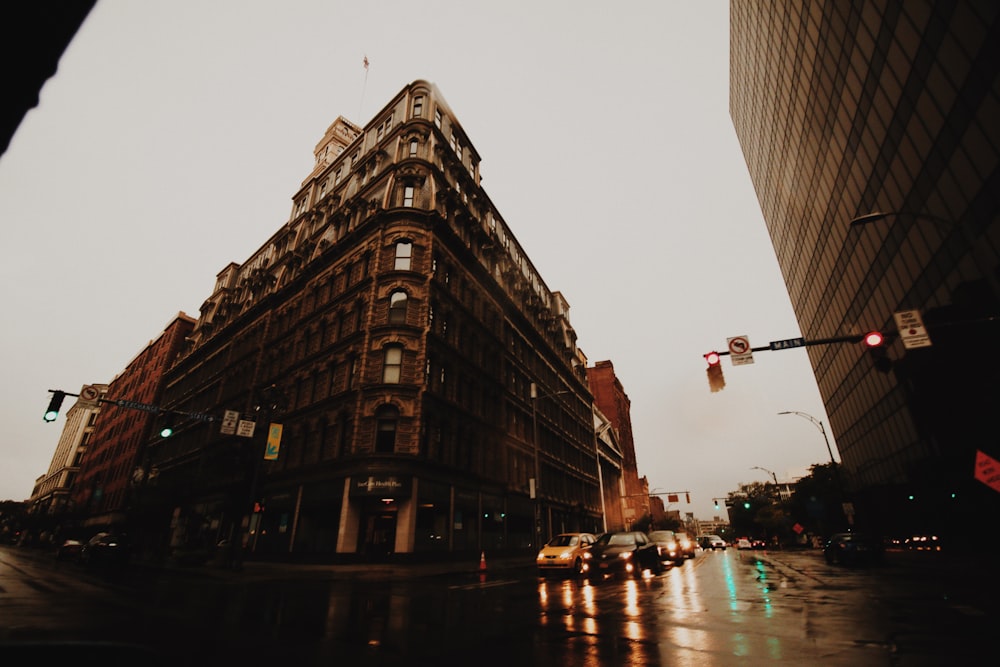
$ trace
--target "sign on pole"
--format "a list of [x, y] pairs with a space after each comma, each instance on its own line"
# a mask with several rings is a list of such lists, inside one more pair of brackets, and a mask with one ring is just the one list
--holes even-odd
[[976, 455], [974, 478], [996, 491], [1000, 492], [1000, 462], [978, 449]]
[[733, 365], [741, 365], [754, 363], [752, 353], [752, 349], [747, 336], [735, 336], [727, 339], [728, 348], [730, 353], [730, 357]]
[[271, 461], [277, 460], [280, 448], [280, 444], [283, 428], [281, 424], [270, 423], [268, 437], [265, 450], [264, 459]]
[[232, 435], [236, 433], [236, 429], [239, 418], [239, 412], [230, 410], [225, 410], [220, 429], [220, 433], [226, 435]]
[[924, 326], [919, 310], [908, 310], [894, 313], [894, 318], [896, 322], [897, 328], [905, 348], [910, 349], [932, 346], [929, 335]]
[[82, 408], [89, 409], [94, 409], [99, 406], [100, 390], [93, 385], [85, 385], [81, 390], [78, 398], [77, 405]]
[[236, 436], [243, 437], [252, 438], [255, 430], [255, 422], [248, 420], [238, 420]]

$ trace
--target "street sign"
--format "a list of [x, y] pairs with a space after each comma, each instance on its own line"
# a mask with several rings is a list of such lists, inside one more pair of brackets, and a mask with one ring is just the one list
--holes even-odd
[[127, 400], [119, 399], [119, 400], [109, 401], [119, 407], [121, 407], [155, 413], [163, 412], [163, 410], [158, 406]]
[[735, 336], [727, 339], [728, 349], [729, 349], [731, 361], [733, 365], [742, 365], [754, 363], [752, 353], [752, 349], [747, 336]]
[[900, 337], [906, 349], [911, 349], [931, 346], [932, 345], [929, 335], [924, 326], [919, 310], [908, 310], [894, 313], [894, 317]]
[[1000, 492], [1000, 462], [981, 451], [977, 450], [974, 475], [975, 479], [987, 485], [995, 491]]
[[99, 406], [100, 390], [93, 385], [85, 385], [81, 390], [78, 398], [77, 405], [82, 408], [89, 409], [94, 409]]
[[239, 420], [238, 422], [236, 434], [240, 437], [252, 438], [255, 430], [255, 422], [248, 420]]
[[239, 421], [239, 412], [231, 410], [225, 410], [220, 429], [220, 433], [226, 435], [231, 435], [235, 434], [238, 421]]
[[798, 338], [788, 339], [776, 341], [771, 341], [769, 345], [771, 350], [782, 350], [805, 346], [805, 340], [802, 336]]

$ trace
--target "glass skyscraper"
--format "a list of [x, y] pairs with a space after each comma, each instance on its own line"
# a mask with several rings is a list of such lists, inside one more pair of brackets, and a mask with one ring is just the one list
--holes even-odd
[[[1000, 341], [1000, 226], [998, 220], [1000, 133], [1000, 4], [994, 2], [737, 0], [731, 1], [730, 111], [800, 328], [807, 341], [879, 331], [888, 334], [885, 348], [873, 350], [852, 342], [808, 346], [809, 356], [842, 459], [842, 476], [859, 523], [886, 534], [932, 531], [946, 533], [969, 529], [996, 515], [1000, 493], [977, 476], [977, 464], [1000, 458], [996, 413], [999, 406], [997, 345]], [[910, 328], [899, 326], [895, 315], [914, 311], [921, 316], [932, 344], [919, 348], [904, 344]]]

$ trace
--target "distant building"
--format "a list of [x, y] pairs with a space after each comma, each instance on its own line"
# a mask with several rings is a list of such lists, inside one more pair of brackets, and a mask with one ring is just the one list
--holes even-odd
[[[101, 408], [98, 401], [76, 401], [66, 412], [66, 421], [61, 433], [47, 473], [37, 479], [29, 503], [29, 510], [32, 514], [56, 516], [62, 517], [75, 514], [76, 506], [71, 500], [71, 492], [80, 469], [80, 460], [87, 450], [94, 432], [94, 425]], [[102, 384], [89, 385], [98, 391], [98, 398], [103, 398], [109, 386]]]
[[717, 516], [710, 520], [698, 520], [696, 523], [698, 530], [698, 535], [719, 535], [728, 541], [730, 532], [729, 527], [729, 522]]
[[155, 411], [136, 409], [135, 405], [158, 406], [163, 384], [164, 372], [170, 367], [194, 327], [194, 320], [180, 312], [165, 328], [163, 332], [154, 339], [105, 387], [106, 392], [101, 398], [100, 414], [94, 421], [89, 444], [81, 458], [79, 473], [73, 487], [72, 497], [75, 508], [83, 514], [82, 525], [94, 531], [108, 527], [125, 528], [135, 500], [135, 489], [145, 481], [150, 471], [145, 459], [146, 449], [154, 424], [167, 418]]
[[[857, 341], [809, 346], [807, 350], [842, 460], [844, 482], [859, 525], [886, 534], [971, 532], [1000, 512], [1000, 493], [975, 479], [976, 461], [982, 455], [1000, 459], [994, 414], [1000, 402], [1000, 359], [991, 351], [1000, 336], [1000, 131], [998, 121], [1000, 4], [986, 1], [950, 2], [810, 2], [778, 0], [769, 3], [731, 2], [730, 111], [803, 337], [813, 341], [880, 330], [888, 335], [888, 345], [868, 351]], [[913, 311], [921, 316], [931, 346], [917, 346], [922, 328], [912, 326]], [[816, 441], [816, 461], [824, 459], [823, 442]]]
[[[170, 544], [240, 539], [256, 557], [377, 559], [394, 555], [479, 554], [481, 550], [534, 548], [552, 533], [569, 530], [599, 531], [602, 524], [601, 470], [614, 468], [613, 445], [595, 443], [593, 402], [566, 298], [550, 290], [481, 186], [480, 156], [436, 86], [420, 79], [403, 88], [365, 127], [337, 118], [315, 148], [315, 166], [294, 194], [290, 219], [245, 261], [224, 267], [204, 304], [185, 353], [168, 372], [163, 403], [173, 410], [235, 417], [224, 422], [187, 422], [169, 439], [153, 442], [151, 462], [159, 472], [156, 487], [171, 518]], [[249, 422], [256, 421], [254, 437], [242, 437]], [[262, 458], [267, 438], [272, 458]]]
[[630, 401], [621, 382], [615, 373], [612, 361], [599, 361], [586, 369], [587, 376], [594, 398], [594, 403], [613, 425], [618, 436], [618, 442], [622, 455], [622, 471], [623, 490], [621, 497], [624, 525], [624, 529], [632, 529], [637, 523], [648, 522], [652, 515], [647, 479], [639, 477], [631, 424]]

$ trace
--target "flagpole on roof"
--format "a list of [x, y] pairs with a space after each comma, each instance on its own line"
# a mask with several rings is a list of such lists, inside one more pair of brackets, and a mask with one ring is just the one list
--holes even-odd
[[358, 123], [363, 123], [362, 113], [363, 101], [367, 84], [367, 79], [369, 67], [369, 61], [365, 53], [363, 60], [363, 65], [365, 73], [363, 88], [361, 96], [361, 100], [359, 104], [359, 112], [357, 120]]

